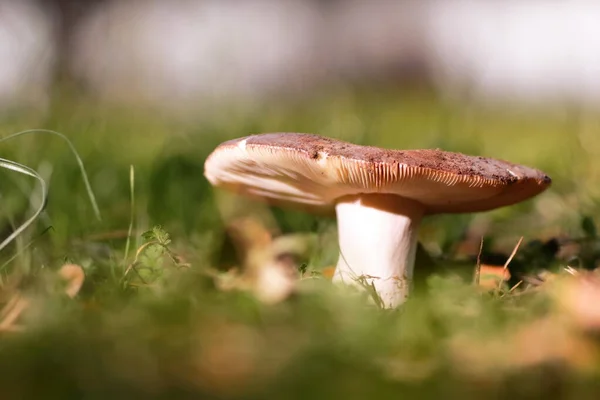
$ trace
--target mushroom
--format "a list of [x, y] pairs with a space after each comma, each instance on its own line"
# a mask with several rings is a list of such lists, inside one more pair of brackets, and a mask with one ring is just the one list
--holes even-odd
[[540, 193], [550, 185], [551, 179], [541, 171], [504, 161], [437, 150], [393, 150], [359, 145], [311, 134], [291, 133], [268, 133], [230, 140], [219, 145], [207, 159], [205, 165], [205, 175], [212, 185], [266, 201], [270, 204], [303, 206], [307, 211], [335, 211], [337, 215], [340, 255], [333, 281], [351, 283], [359, 281], [374, 287], [385, 307], [393, 308], [404, 302], [409, 293], [412, 280], [419, 223], [425, 215], [484, 211], [520, 202]]

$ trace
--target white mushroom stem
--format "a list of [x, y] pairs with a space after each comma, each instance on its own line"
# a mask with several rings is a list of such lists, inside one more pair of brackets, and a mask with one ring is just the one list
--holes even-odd
[[336, 271], [333, 280], [350, 284], [357, 284], [361, 281], [374, 287], [385, 307], [393, 308], [403, 303], [409, 294], [411, 288], [419, 225], [424, 213], [423, 204], [394, 195], [380, 194], [361, 194], [342, 198], [336, 205], [340, 253]]

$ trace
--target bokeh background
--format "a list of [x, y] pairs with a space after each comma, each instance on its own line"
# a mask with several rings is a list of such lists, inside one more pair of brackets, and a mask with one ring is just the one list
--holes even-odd
[[422, 84], [449, 98], [521, 101], [532, 103], [566, 101], [589, 104], [598, 100], [600, 85], [597, 81], [599, 39], [595, 19], [598, 6], [592, 1], [574, 0], [551, 4], [526, 1], [500, 4], [467, 0], [409, 2], [376, 0], [368, 3], [350, 0], [258, 0], [245, 2], [176, 0], [171, 2], [120, 0], [72, 0], [26, 1], [2, 0], [2, 55], [5, 60], [2, 71], [2, 97], [6, 106], [30, 103], [43, 105], [56, 78], [68, 77], [96, 96], [111, 100], [148, 101], [168, 108], [190, 106], [199, 101], [257, 102], [289, 97], [311, 96], [337, 86], [386, 84], [400, 88]]
[[[26, 283], [71, 259], [87, 271], [80, 304], [55, 300], [56, 292], [45, 293], [27, 322], [34, 332], [0, 345], [2, 390], [16, 398], [53, 393], [63, 398], [104, 398], [121, 394], [156, 396], [202, 394], [216, 398], [363, 398], [375, 394], [395, 396], [400, 389], [415, 396], [470, 395], [480, 390], [503, 395], [564, 393], [580, 398], [597, 386], [542, 385], [569, 377], [554, 361], [575, 365], [599, 348], [578, 343], [561, 354], [548, 350], [572, 338], [552, 323], [538, 322], [507, 340], [490, 341], [488, 334], [512, 331], [515, 316], [486, 303], [473, 303], [468, 284], [482, 236], [484, 260], [502, 265], [521, 236], [525, 240], [512, 265], [529, 271], [552, 265], [596, 268], [600, 254], [594, 221], [600, 212], [600, 3], [590, 0], [547, 1], [401, 0], [0, 0], [0, 135], [33, 128], [53, 129], [67, 135], [82, 157], [104, 219], [95, 219], [76, 161], [65, 144], [49, 134], [26, 135], [1, 143], [3, 157], [34, 167], [51, 185], [46, 209], [35, 225], [3, 252], [0, 269], [2, 301], [12, 297], [15, 285], [4, 286], [16, 272]], [[442, 262], [437, 273], [454, 271], [456, 260], [463, 260], [462, 286], [443, 280], [432, 280], [434, 295], [409, 307], [404, 319], [382, 320], [357, 305], [323, 293], [269, 309], [246, 297], [228, 297], [189, 276], [175, 291], [166, 277], [142, 295], [123, 279], [133, 253], [124, 250], [132, 220], [132, 249], [144, 245], [140, 233], [160, 223], [172, 236], [172, 251], [197, 271], [207, 265], [223, 271], [242, 262], [228, 223], [241, 215], [252, 215], [273, 235], [308, 234], [312, 250], [302, 258], [303, 267], [319, 272], [337, 260], [336, 221], [291, 210], [267, 209], [243, 200], [218, 197], [203, 176], [204, 159], [221, 141], [250, 134], [277, 131], [310, 132], [360, 143], [400, 149], [436, 148], [504, 159], [542, 169], [554, 179], [550, 190], [526, 203], [486, 213], [429, 217], [424, 223], [420, 237], [425, 255]], [[1, 235], [6, 238], [39, 204], [36, 184], [3, 169], [0, 173]], [[581, 302], [592, 304], [600, 295], [595, 292]], [[21, 384], [45, 375], [38, 385]], [[467, 312], [453, 303], [473, 306]], [[408, 320], [416, 329], [404, 330]]]

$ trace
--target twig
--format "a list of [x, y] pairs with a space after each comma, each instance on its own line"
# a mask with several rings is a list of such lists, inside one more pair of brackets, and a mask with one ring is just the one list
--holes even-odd
[[[503, 267], [503, 277], [504, 277], [508, 268], [508, 266], [513, 259], [517, 252], [524, 238], [522, 235], [517, 243], [514, 248], [511, 254], [505, 263]], [[500, 291], [503, 283], [505, 279], [501, 279], [498, 284], [497, 291]]]
[[504, 297], [509, 294], [512, 294], [514, 290], [515, 290], [525, 281], [521, 280], [519, 282], [509, 289], [509, 291], [503, 294], [501, 297]]
[[482, 236], [480, 241], [480, 245], [479, 250], [477, 257], [475, 273], [474, 279], [474, 283], [475, 285], [479, 285], [480, 281], [481, 263], [481, 256], [483, 248], [484, 241], [484, 237]]

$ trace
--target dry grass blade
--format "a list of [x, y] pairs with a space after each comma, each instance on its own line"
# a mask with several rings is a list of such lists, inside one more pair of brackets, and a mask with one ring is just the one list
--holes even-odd
[[579, 271], [572, 267], [568, 266], [567, 266], [563, 268], [565, 272], [567, 272], [569, 274], [574, 276], [579, 274]]
[[19, 325], [16, 325], [16, 322], [22, 313], [29, 305], [29, 300], [24, 297], [19, 293], [16, 293], [3, 308], [0, 312], [1, 319], [0, 322], [0, 331], [11, 332], [21, 331], [25, 328]]
[[518, 241], [513, 250], [511, 254], [507, 260], [504, 265], [504, 266], [505, 271], [508, 267], [508, 266], [516, 254], [524, 238], [522, 237], [520, 237], [519, 241]]
[[523, 280], [520, 280], [519, 282], [515, 284], [511, 289], [510, 287], [509, 293], [511, 293], [519, 287], [523, 282]]
[[478, 253], [477, 257], [475, 273], [474, 278], [474, 283], [475, 285], [479, 285], [480, 281], [481, 265], [481, 255], [483, 250], [484, 238], [482, 235], [480, 242], [479, 250]]
[[[524, 238], [522, 235], [518, 241], [509, 257], [506, 261], [503, 267], [505, 274], [508, 270], [508, 266], [515, 256]], [[505, 281], [501, 280], [500, 281], [496, 289], [496, 293], [497, 292], [501, 291], [503, 282]]]

